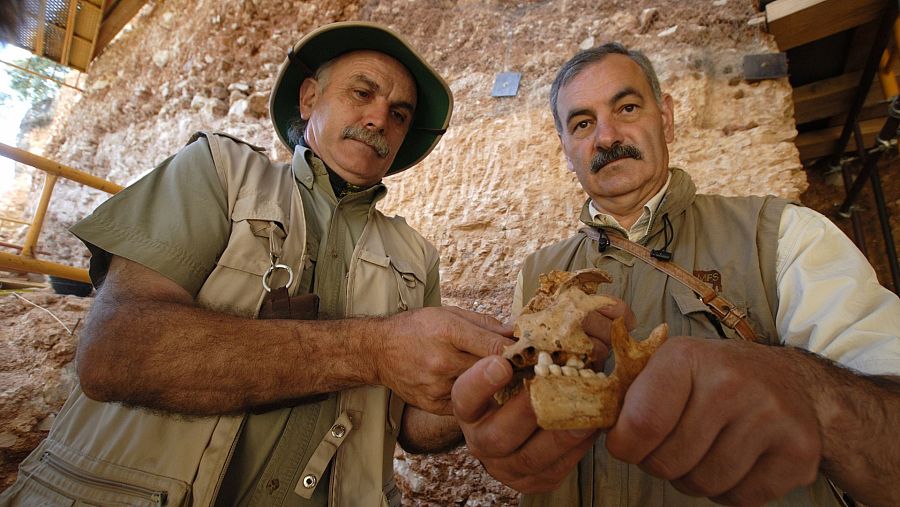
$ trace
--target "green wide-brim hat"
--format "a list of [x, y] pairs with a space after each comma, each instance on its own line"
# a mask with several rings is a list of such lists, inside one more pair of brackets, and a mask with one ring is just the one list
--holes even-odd
[[280, 69], [269, 102], [270, 116], [280, 139], [289, 150], [293, 151], [295, 146], [288, 140], [288, 132], [291, 121], [299, 116], [299, 90], [304, 79], [312, 76], [320, 65], [342, 54], [357, 50], [372, 50], [384, 53], [394, 58], [406, 67], [415, 79], [417, 87], [417, 104], [411, 127], [386, 175], [396, 174], [416, 164], [432, 151], [448, 127], [453, 107], [452, 94], [447, 84], [433, 68], [398, 34], [383, 25], [366, 22], [339, 22], [320, 27], [306, 35], [294, 45]]

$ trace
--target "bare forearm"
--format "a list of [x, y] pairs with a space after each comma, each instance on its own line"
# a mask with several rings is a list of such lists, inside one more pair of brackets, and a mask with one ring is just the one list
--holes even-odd
[[318, 322], [244, 319], [184, 304], [146, 300], [132, 301], [100, 296], [96, 302], [79, 347], [79, 371], [85, 391], [89, 396], [106, 401], [118, 401], [164, 410], [197, 415], [235, 412], [262, 405], [276, 405], [312, 395], [375, 382], [372, 362], [360, 329], [372, 329], [376, 321], [366, 323], [356, 320]]
[[806, 354], [816, 382], [811, 385], [822, 432], [823, 448], [822, 471], [839, 486], [860, 502], [871, 506], [900, 505], [900, 491], [895, 486], [900, 483], [900, 441], [897, 437], [897, 430], [900, 426], [900, 378], [859, 375], [811, 354]]
[[404, 411], [403, 420], [399, 440], [400, 445], [405, 451], [415, 454], [445, 452], [458, 446], [462, 441], [462, 432], [455, 417], [434, 415], [412, 406], [407, 406]]

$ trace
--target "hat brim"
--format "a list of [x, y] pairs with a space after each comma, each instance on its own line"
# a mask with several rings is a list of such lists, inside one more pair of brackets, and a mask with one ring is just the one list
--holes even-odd
[[415, 114], [409, 131], [386, 175], [396, 174], [418, 163], [434, 148], [449, 125], [453, 103], [450, 88], [436, 71], [409, 45], [396, 33], [381, 25], [365, 22], [340, 22], [327, 25], [312, 31], [295, 44], [279, 71], [269, 102], [270, 116], [280, 140], [291, 151], [294, 147], [288, 140], [289, 123], [299, 115], [299, 90], [304, 79], [313, 75], [316, 69], [324, 63], [344, 53], [359, 50], [372, 50], [384, 53], [394, 58], [406, 67], [415, 79], [417, 87], [417, 101]]

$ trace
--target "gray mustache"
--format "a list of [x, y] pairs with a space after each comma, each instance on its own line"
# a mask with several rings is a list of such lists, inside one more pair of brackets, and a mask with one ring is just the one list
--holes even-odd
[[592, 159], [590, 169], [592, 173], [596, 173], [606, 165], [617, 160], [625, 158], [632, 158], [638, 160], [642, 160], [642, 154], [638, 148], [632, 145], [614, 144], [610, 149], [606, 150], [601, 149]]
[[351, 127], [347, 126], [342, 131], [342, 137], [356, 140], [364, 143], [373, 148], [380, 158], [386, 158], [390, 152], [387, 142], [383, 134], [360, 127]]

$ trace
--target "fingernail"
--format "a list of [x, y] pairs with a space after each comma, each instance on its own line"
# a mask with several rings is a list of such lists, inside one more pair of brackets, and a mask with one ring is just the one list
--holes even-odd
[[485, 371], [485, 375], [489, 382], [494, 385], [500, 385], [506, 382], [507, 375], [506, 370], [499, 359], [495, 359], [490, 362]]

